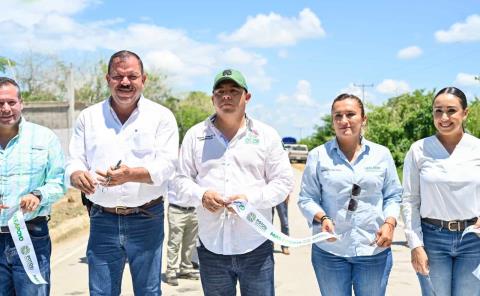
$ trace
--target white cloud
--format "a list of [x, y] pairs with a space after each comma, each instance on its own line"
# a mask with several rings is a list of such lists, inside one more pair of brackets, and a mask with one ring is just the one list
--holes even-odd
[[167, 80], [175, 86], [189, 86], [200, 77], [211, 76], [222, 67], [235, 67], [244, 72], [250, 85], [257, 87], [261, 90], [267, 90], [271, 87], [272, 79], [265, 71], [267, 59], [256, 53], [227, 45], [199, 42], [192, 38], [183, 30], [163, 27], [153, 24], [149, 21], [144, 23], [132, 23], [128, 24], [120, 18], [98, 20], [91, 22], [84, 22], [76, 20], [75, 15], [89, 6], [100, 3], [96, 0], [48, 0], [26, 1], [17, 0], [1, 4], [7, 8], [8, 14], [0, 14], [0, 50], [5, 49], [16, 51], [30, 50], [34, 52], [45, 53], [58, 53], [69, 50], [80, 52], [94, 52], [103, 50], [114, 51], [127, 48], [135, 51], [141, 55], [144, 60], [147, 70], [151, 68], [167, 75]]
[[299, 41], [303, 39], [311, 39], [325, 36], [325, 32], [321, 24], [320, 20], [309, 8], [305, 8], [299, 13], [298, 17], [294, 17], [290, 18], [282, 16], [273, 12], [267, 15], [263, 14], [259, 14], [253, 17], [248, 17], [246, 23], [236, 31], [230, 34], [220, 34], [219, 39], [228, 43], [240, 43], [244, 46], [259, 47], [265, 47], [288, 46], [294, 45]]
[[437, 41], [446, 43], [461, 42], [471, 42], [480, 41], [480, 15], [471, 15], [463, 22], [459, 22], [454, 24], [447, 30], [440, 30], [435, 33], [435, 37]]
[[399, 95], [410, 91], [410, 87], [407, 82], [399, 80], [385, 79], [376, 87], [376, 89], [379, 93], [391, 95]]
[[423, 53], [422, 49], [417, 46], [411, 46], [402, 49], [398, 51], [397, 56], [397, 58], [402, 59], [413, 59], [419, 57]]
[[455, 84], [458, 84], [464, 86], [480, 86], [480, 81], [475, 79], [476, 75], [464, 73], [458, 73], [456, 77]]
[[295, 92], [290, 96], [284, 94], [280, 94], [277, 98], [277, 103], [286, 103], [293, 104], [299, 106], [315, 106], [316, 104], [315, 100], [312, 98], [310, 81], [305, 80], [298, 80]]

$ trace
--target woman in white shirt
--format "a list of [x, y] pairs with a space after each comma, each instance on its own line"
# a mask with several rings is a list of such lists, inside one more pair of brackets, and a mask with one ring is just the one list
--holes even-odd
[[470, 232], [462, 238], [462, 231], [471, 224], [480, 229], [480, 146], [480, 139], [464, 132], [463, 125], [467, 117], [468, 112], [466, 96], [462, 91], [454, 87], [447, 87], [437, 93], [433, 101], [433, 120], [437, 131], [435, 135], [416, 141], [411, 147], [405, 158], [404, 167], [402, 214], [405, 222], [405, 232], [411, 250], [412, 264], [418, 276], [423, 295], [468, 296], [480, 295], [480, 279], [474, 276], [480, 272], [480, 238]]

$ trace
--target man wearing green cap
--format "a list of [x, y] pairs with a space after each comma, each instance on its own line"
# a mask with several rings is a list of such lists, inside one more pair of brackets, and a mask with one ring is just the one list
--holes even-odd
[[240, 289], [243, 296], [274, 295], [274, 265], [272, 244], [242, 220], [228, 207], [231, 202], [238, 199], [245, 200], [271, 221], [272, 215], [271, 208], [283, 201], [293, 187], [293, 175], [287, 155], [283, 148], [280, 137], [274, 129], [246, 115], [246, 106], [251, 98], [245, 78], [238, 70], [226, 69], [217, 74], [214, 80], [212, 100], [216, 113], [190, 129], [185, 135], [180, 152], [178, 174], [175, 181], [179, 204], [197, 207], [199, 230], [199, 244], [197, 249], [200, 263], [200, 275], [205, 296], [235, 295], [237, 280], [240, 284]]

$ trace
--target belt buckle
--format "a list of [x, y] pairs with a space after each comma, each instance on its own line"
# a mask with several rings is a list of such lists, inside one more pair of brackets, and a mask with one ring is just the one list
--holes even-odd
[[128, 210], [128, 207], [122, 206], [118, 207], [115, 207], [115, 214], [120, 215], [124, 215], [127, 213], [124, 211]]
[[5, 234], [10, 233], [8, 226], [1, 226], [0, 229], [0, 234]]
[[[447, 227], [449, 231], [461, 231], [461, 221], [449, 221]], [[456, 227], [451, 227], [454, 225], [456, 225]]]

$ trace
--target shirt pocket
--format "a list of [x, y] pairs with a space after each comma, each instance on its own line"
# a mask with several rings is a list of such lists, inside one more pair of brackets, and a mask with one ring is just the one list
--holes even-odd
[[133, 137], [133, 142], [132, 153], [135, 157], [140, 158], [144, 158], [148, 156], [153, 154], [155, 150], [155, 134], [150, 132], [137, 132]]
[[26, 159], [28, 163], [27, 167], [26, 165], [26, 170], [28, 174], [36, 174], [45, 170], [48, 162], [48, 148], [44, 146], [38, 145], [33, 145], [28, 154]]

